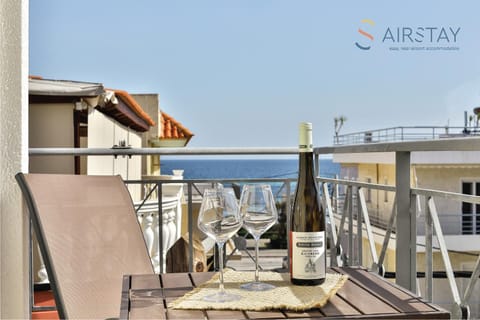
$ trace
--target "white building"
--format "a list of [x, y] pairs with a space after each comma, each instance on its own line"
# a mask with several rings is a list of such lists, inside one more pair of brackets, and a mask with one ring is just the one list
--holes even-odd
[[[410, 153], [410, 175], [411, 187], [480, 196], [480, 151], [423, 151]], [[451, 262], [454, 271], [472, 271], [480, 251], [480, 206], [465, 202], [439, 197], [434, 197], [435, 204]], [[341, 165], [340, 178], [375, 184], [396, 186], [395, 153], [377, 152], [375, 153], [337, 153], [333, 155], [333, 161]], [[343, 135], [336, 139], [337, 144], [349, 145], [360, 143], [373, 144], [377, 142], [386, 143], [396, 141], [431, 139], [445, 139], [452, 137], [475, 135], [475, 129], [463, 134], [464, 128], [436, 128], [432, 127], [412, 128], [404, 127], [402, 128], [393, 128]], [[381, 191], [372, 188], [366, 190], [365, 197], [371, 223], [375, 226], [378, 233], [385, 229], [393, 208], [395, 195], [393, 192]], [[425, 200], [419, 198], [416, 204], [417, 216], [417, 271], [425, 271]], [[434, 291], [434, 302], [441, 304], [451, 302], [451, 294], [446, 280], [437, 280], [438, 285]], [[433, 271], [444, 271], [445, 267], [440, 252], [434, 249], [433, 258]], [[385, 264], [387, 271], [394, 271], [394, 242], [391, 241]], [[463, 292], [468, 279], [457, 278], [458, 286]], [[377, 237], [377, 250], [381, 248], [383, 237]], [[363, 260], [371, 265], [371, 257], [366, 253]], [[480, 293], [476, 292], [472, 299], [477, 302], [480, 298]], [[364, 240], [364, 253], [368, 252], [367, 242]], [[480, 309], [472, 307], [475, 314], [479, 314]], [[408, 130], [414, 130], [415, 134], [409, 135]], [[434, 247], [438, 248], [438, 243], [434, 241]], [[420, 281], [420, 292], [423, 286]]]

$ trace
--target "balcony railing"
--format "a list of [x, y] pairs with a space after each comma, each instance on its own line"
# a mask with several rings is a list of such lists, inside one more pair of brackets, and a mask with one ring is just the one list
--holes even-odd
[[[457, 285], [442, 227], [435, 204], [435, 198], [445, 198], [480, 205], [480, 197], [428, 189], [412, 188], [410, 178], [410, 153], [418, 151], [480, 151], [480, 138], [454, 138], [411, 142], [388, 142], [369, 144], [325, 147], [315, 149], [317, 160], [317, 174], [320, 155], [340, 153], [389, 152], [395, 153], [396, 164], [395, 168], [396, 180], [395, 186], [391, 186], [319, 177], [318, 181], [323, 191], [323, 202], [328, 214], [328, 230], [330, 245], [329, 259], [331, 265], [363, 265], [383, 275], [387, 271], [383, 265], [389, 242], [395, 239], [395, 278], [397, 283], [410, 291], [417, 292], [417, 218], [423, 216], [425, 228], [425, 249], [425, 299], [432, 300], [433, 268], [433, 252], [437, 250], [441, 253], [445, 271], [453, 299], [452, 311], [454, 317], [467, 317], [470, 310], [469, 300], [474, 292], [477, 280], [480, 275], [480, 257], [477, 257], [468, 282], [462, 295]], [[30, 156], [49, 155], [114, 155], [200, 155], [275, 155], [296, 154], [297, 150], [293, 148], [248, 148], [158, 149], [150, 148], [121, 150], [103, 149], [30, 149]], [[391, 212], [383, 214], [389, 218], [381, 233], [381, 250], [377, 252], [375, 239], [380, 233], [371, 223], [365, 196], [366, 188], [395, 193], [395, 203]], [[291, 203], [292, 185], [295, 181], [291, 179], [266, 179], [216, 180], [182, 180], [183, 186], [186, 196], [188, 225], [189, 243], [193, 244], [193, 194], [198, 184], [217, 182], [225, 183], [260, 182], [274, 182], [283, 184], [285, 192], [283, 196], [287, 204]], [[165, 215], [157, 213], [158, 247], [165, 251], [163, 229]], [[148, 180], [149, 184], [154, 184], [157, 189], [159, 199], [162, 199], [162, 190], [166, 185], [180, 182], [169, 180]], [[189, 245], [189, 269], [193, 271], [193, 246]], [[365, 240], [370, 259], [368, 264], [363, 253]], [[334, 191], [341, 185], [346, 192], [341, 196]], [[164, 212], [163, 201], [158, 201], [158, 212]], [[164, 257], [164, 252], [158, 256], [160, 266], [162, 266]], [[292, 213], [288, 204], [285, 209], [287, 217]], [[423, 211], [418, 211], [419, 203], [423, 203]], [[141, 181], [131, 181], [128, 183], [141, 183]]]
[[382, 142], [418, 141], [419, 140], [432, 140], [444, 138], [449, 138], [475, 136], [480, 135], [480, 127], [461, 127], [439, 126], [402, 126], [398, 127], [394, 127], [357, 132], [346, 134], [338, 135], [334, 137], [333, 141], [335, 145], [341, 145], [358, 144]]

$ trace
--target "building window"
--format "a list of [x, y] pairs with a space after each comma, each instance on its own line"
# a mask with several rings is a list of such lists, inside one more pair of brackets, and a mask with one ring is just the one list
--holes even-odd
[[[466, 202], [462, 202], [461, 211], [462, 209], [462, 234], [480, 234], [480, 205]], [[464, 194], [480, 196], [480, 182], [471, 182], [464, 181], [462, 184], [462, 193]]]

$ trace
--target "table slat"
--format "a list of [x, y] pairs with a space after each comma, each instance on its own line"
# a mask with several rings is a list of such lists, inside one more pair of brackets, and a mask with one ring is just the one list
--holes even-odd
[[246, 319], [246, 315], [241, 311], [227, 310], [208, 310], [206, 311], [208, 319], [212, 319], [212, 320], [216, 319], [221, 320], [227, 319], [232, 320], [241, 320]]
[[154, 274], [148, 275], [135, 275], [131, 277], [129, 294], [130, 300], [130, 317], [133, 319], [166, 319], [166, 311], [164, 306], [163, 295], [161, 289], [159, 276]]
[[203, 310], [180, 310], [168, 309], [167, 312], [167, 319], [183, 319], [181, 320], [189, 319], [193, 320], [194, 319], [205, 319], [206, 316]]
[[151, 274], [147, 275], [135, 275], [131, 277], [131, 281], [130, 288], [133, 289], [157, 289], [161, 288], [159, 275], [154, 274]]
[[324, 316], [323, 315], [320, 311], [316, 310], [310, 310], [312, 311], [298, 312], [285, 312], [285, 314], [289, 319], [292, 318], [292, 319], [299, 318], [304, 318], [302, 319], [309, 318], [321, 318]]
[[162, 274], [161, 276], [163, 287], [164, 288], [177, 288], [181, 287], [186, 288], [188, 287], [193, 288], [193, 284], [190, 279], [190, 277], [188, 273], [169, 273], [165, 274]]
[[130, 315], [129, 315], [131, 319], [166, 319], [166, 311], [163, 303], [163, 298], [158, 298], [137, 298], [131, 299], [130, 304]]
[[201, 272], [197, 273], [192, 273], [191, 276], [194, 286], [197, 287], [204, 283], [208, 281], [212, 278], [215, 273], [213, 272]]
[[360, 269], [351, 268], [342, 270], [347, 274], [354, 279], [357, 283], [362, 285], [362, 287], [391, 305], [395, 306], [401, 313], [419, 312], [417, 311], [430, 312], [438, 310], [420, 300], [420, 298], [414, 295], [401, 290], [392, 284], [386, 281], [379, 281], [378, 276]]
[[361, 313], [350, 304], [337, 295], [335, 295], [329, 299], [329, 302], [323, 307], [322, 308], [322, 312], [327, 316], [333, 317], [334, 316], [347, 316], [360, 315]]
[[120, 304], [120, 319], [127, 319], [129, 315], [129, 303], [130, 295], [129, 297], [130, 291], [130, 286], [131, 276], [127, 275], [124, 275], [122, 281], [121, 306]]
[[247, 315], [248, 319], [286, 319], [285, 315], [281, 312], [273, 311], [261, 311], [263, 312], [255, 311], [245, 311], [246, 315]]
[[377, 297], [369, 294], [369, 292], [352, 281], [348, 281], [337, 291], [337, 295], [338, 295], [357, 309], [363, 314], [391, 313], [392, 314], [398, 313], [398, 311]]

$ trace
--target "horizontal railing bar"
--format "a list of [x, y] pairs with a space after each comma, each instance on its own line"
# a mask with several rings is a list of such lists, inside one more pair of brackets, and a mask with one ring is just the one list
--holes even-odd
[[[193, 183], [211, 183], [220, 182], [224, 183], [247, 182], [295, 182], [297, 178], [228, 178], [206, 179], [181, 179], [177, 180], [173, 179], [162, 179], [159, 177], [158, 179], [138, 180], [127, 180], [128, 183], [141, 184], [147, 181], [150, 183], [154, 183], [158, 182], [164, 184]], [[480, 196], [470, 195], [438, 190], [418, 188], [411, 188], [412, 194], [424, 196], [440, 197], [444, 198], [476, 204], [480, 204]], [[377, 184], [340, 179], [318, 177], [317, 180], [324, 183], [330, 183], [342, 185], [360, 187], [365, 188], [369, 188], [377, 190], [395, 192], [396, 190], [395, 186]]]
[[396, 190], [395, 186], [386, 185], [355, 181], [351, 180], [339, 179], [329, 178], [319, 177], [318, 180], [322, 182], [329, 183], [339, 184], [344, 185], [348, 185], [358, 187], [368, 188], [380, 190], [385, 191], [390, 191], [394, 192]]
[[[467, 279], [472, 277], [473, 272], [471, 271], [453, 271], [454, 277], [457, 278]], [[432, 279], [446, 279], [448, 278], [447, 273], [446, 271], [433, 271], [432, 275]], [[388, 278], [393, 279], [396, 277], [396, 272], [389, 271], [385, 271], [384, 278]], [[416, 277], [419, 278], [425, 278], [427, 277], [425, 272], [421, 271], [417, 271], [416, 273]]]
[[[293, 147], [218, 147], [216, 148], [29, 148], [29, 155], [33, 156], [56, 155], [76, 155], [80, 156], [85, 155], [97, 156], [108, 155], [217, 155], [293, 155], [298, 154], [298, 148]], [[326, 147], [318, 147], [314, 149], [314, 153], [322, 155], [327, 155], [337, 153], [378, 152], [425, 151], [480, 151], [480, 137], [461, 138], [436, 139], [416, 141], [386, 142], [367, 143], [354, 145], [341, 145]]]
[[470, 195], [457, 193], [446, 191], [442, 191], [429, 189], [415, 188], [411, 188], [411, 190], [413, 194], [425, 196], [430, 197], [439, 197], [446, 198], [451, 200], [455, 200], [472, 203], [479, 204], [480, 204], [480, 196]]
[[231, 147], [227, 148], [221, 147], [216, 148], [29, 148], [29, 156], [36, 156], [59, 155], [86, 156], [104, 156], [109, 155], [118, 156], [147, 155], [205, 155], [293, 155], [298, 154], [298, 148], [278, 147], [279, 148], [271, 147], [251, 147], [247, 148], [241, 147]]
[[213, 183], [220, 182], [224, 183], [245, 182], [292, 182], [297, 180], [293, 178], [227, 178], [205, 179], [177, 179], [179, 180], [172, 179], [168, 179], [164, 180], [159, 177], [158, 179], [138, 180], [126, 180], [125, 183], [143, 184], [148, 183], [171, 184], [180, 184], [185, 183], [183, 184]]

